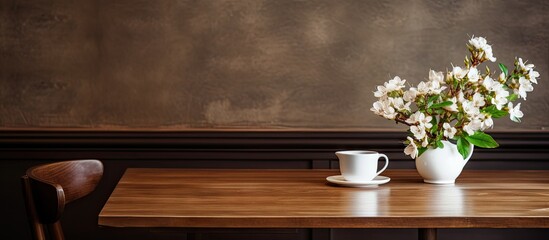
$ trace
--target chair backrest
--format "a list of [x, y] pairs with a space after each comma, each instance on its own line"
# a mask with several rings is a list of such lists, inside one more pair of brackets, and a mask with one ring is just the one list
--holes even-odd
[[59, 219], [63, 212], [66, 204], [83, 197], [92, 192], [96, 187], [103, 175], [103, 166], [101, 162], [97, 160], [73, 160], [53, 163], [36, 166], [28, 169], [26, 173], [22, 178], [23, 192], [33, 237], [36, 240], [44, 240], [49, 239], [62, 240], [64, 237]]

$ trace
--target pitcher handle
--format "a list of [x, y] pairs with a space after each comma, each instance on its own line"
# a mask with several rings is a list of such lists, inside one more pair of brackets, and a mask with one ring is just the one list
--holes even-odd
[[384, 171], [388, 166], [389, 161], [388, 157], [384, 154], [379, 154], [379, 156], [385, 158], [385, 164], [383, 168], [375, 174], [378, 175]]

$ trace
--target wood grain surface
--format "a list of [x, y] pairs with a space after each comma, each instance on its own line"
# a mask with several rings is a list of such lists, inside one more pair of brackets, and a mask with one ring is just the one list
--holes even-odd
[[325, 177], [340, 174], [333, 170], [215, 170], [142, 168], [127, 170], [121, 179], [99, 215], [99, 225], [117, 227], [221, 227], [276, 228], [280, 227], [301, 228], [549, 228], [549, 171], [465, 171], [458, 179], [455, 185], [444, 186], [425, 184], [415, 170], [389, 170], [381, 174], [392, 178], [389, 183], [372, 188], [348, 188], [327, 184]]

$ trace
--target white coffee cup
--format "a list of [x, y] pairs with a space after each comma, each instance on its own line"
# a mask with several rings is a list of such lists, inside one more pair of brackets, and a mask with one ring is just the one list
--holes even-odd
[[[388, 157], [384, 154], [373, 151], [357, 150], [352, 151], [341, 151], [335, 152], [339, 160], [340, 171], [343, 177], [346, 181], [353, 182], [367, 182], [372, 180], [386, 169], [388, 165], [389, 161]], [[378, 166], [378, 162], [380, 157], [385, 158], [385, 166], [381, 170], [377, 170]]]

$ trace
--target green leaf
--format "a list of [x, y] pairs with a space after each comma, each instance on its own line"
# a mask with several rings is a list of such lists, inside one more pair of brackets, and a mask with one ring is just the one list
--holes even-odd
[[445, 110], [441, 109], [437, 109], [436, 111], [435, 109], [435, 113], [438, 113], [436, 114], [441, 115], [445, 113]]
[[419, 147], [418, 150], [418, 157], [422, 155], [427, 149], [426, 147]]
[[436, 108], [440, 108], [452, 105], [454, 103], [451, 101], [445, 101], [443, 102], [431, 105], [430, 109], [431, 108], [433, 109]]
[[457, 80], [456, 81], [455, 77], [453, 77], [453, 89], [457, 89], [457, 88], [459, 84]]
[[430, 123], [432, 124], [432, 126], [430, 131], [433, 135], [434, 134], [436, 133], [438, 129], [437, 118], [435, 117], [433, 117]]
[[458, 152], [462, 155], [463, 159], [466, 159], [469, 154], [470, 148], [470, 143], [463, 137], [459, 137], [457, 141], [457, 144]]
[[507, 115], [509, 113], [506, 111], [496, 109], [498, 108], [494, 105], [492, 105], [487, 107], [481, 110], [485, 113], [491, 114], [490, 115], [494, 118], [499, 118]]
[[435, 95], [433, 96], [432, 96], [428, 98], [427, 107], [429, 108], [434, 102], [435, 101], [439, 98], [439, 95]]
[[499, 118], [507, 115], [508, 113], [507, 111], [499, 110], [496, 109], [497, 112], [491, 113], [492, 118]]
[[478, 131], [473, 134], [474, 135], [466, 136], [465, 138], [467, 141], [478, 147], [487, 148], [495, 148], [499, 146], [499, 144], [489, 135], [485, 133]]
[[514, 94], [512, 94], [507, 97], [508, 101], [512, 101], [511, 102], [516, 100], [518, 99], [518, 95], [513, 93]]
[[506, 77], [508, 74], [508, 69], [504, 64], [500, 63], [498, 64], [500, 69], [505, 75]]
[[442, 141], [438, 140], [437, 142], [436, 140], [436, 144], [437, 148], [442, 148], [440, 149], [444, 148], [444, 143], [443, 145]]

